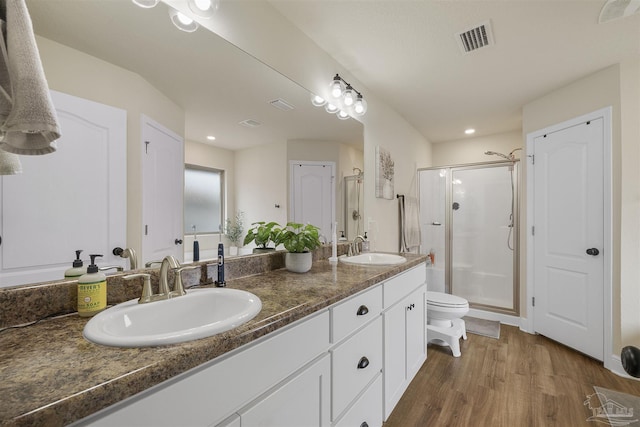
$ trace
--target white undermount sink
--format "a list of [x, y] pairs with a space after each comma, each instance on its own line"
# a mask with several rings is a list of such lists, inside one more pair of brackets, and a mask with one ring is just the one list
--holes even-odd
[[340, 261], [348, 264], [363, 265], [397, 265], [406, 262], [406, 258], [398, 255], [382, 253], [363, 253], [353, 256], [343, 256], [339, 257]]
[[254, 318], [262, 308], [261, 300], [253, 294], [242, 290], [222, 288], [188, 290], [186, 295], [170, 299], [143, 304], [138, 304], [137, 299], [124, 302], [97, 314], [85, 326], [83, 334], [86, 339], [98, 344], [121, 347], [140, 347], [173, 344], [212, 336], [239, 326]]

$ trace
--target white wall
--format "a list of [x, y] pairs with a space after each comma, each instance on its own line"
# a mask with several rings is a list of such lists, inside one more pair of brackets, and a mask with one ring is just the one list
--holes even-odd
[[288, 207], [287, 178], [287, 143], [283, 141], [235, 152], [235, 169], [236, 209], [245, 212], [245, 234], [251, 223], [259, 221], [269, 222], [274, 221], [282, 225], [286, 224]]
[[[433, 166], [452, 166], [473, 163], [504, 160], [496, 156], [489, 156], [484, 154], [485, 151], [494, 151], [506, 154], [510, 153], [514, 148], [524, 148], [524, 142], [521, 129], [510, 132], [480, 137], [474, 137], [472, 136], [458, 140], [432, 144], [433, 158]], [[517, 151], [513, 154], [518, 158], [522, 157], [522, 151]]]
[[45, 73], [50, 89], [127, 110], [127, 213], [127, 246], [141, 253], [142, 236], [141, 159], [142, 152], [141, 129], [141, 114], [146, 115], [179, 135], [184, 135], [184, 112], [180, 107], [137, 74], [45, 38], [36, 36], [36, 40]]

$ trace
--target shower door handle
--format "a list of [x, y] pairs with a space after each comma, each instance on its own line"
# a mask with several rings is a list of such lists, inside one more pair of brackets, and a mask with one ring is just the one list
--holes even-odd
[[599, 251], [597, 248], [590, 248], [586, 250], [586, 252], [588, 255], [595, 256], [599, 255], [600, 252]]
[[440, 226], [443, 225], [439, 222], [435, 222], [434, 220], [431, 225], [436, 226]]

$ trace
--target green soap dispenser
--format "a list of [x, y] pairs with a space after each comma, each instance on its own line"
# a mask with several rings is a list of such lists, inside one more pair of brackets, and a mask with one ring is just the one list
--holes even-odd
[[105, 309], [107, 304], [107, 289], [106, 276], [99, 271], [98, 267], [95, 263], [95, 258], [104, 256], [103, 255], [93, 254], [90, 255], [91, 263], [87, 269], [85, 274], [78, 279], [78, 312], [81, 317], [89, 317], [94, 315]]
[[83, 262], [80, 258], [80, 254], [83, 250], [76, 250], [76, 258], [73, 262], [72, 267], [66, 270], [64, 274], [65, 279], [73, 280], [78, 278], [84, 274], [85, 274], [86, 270], [83, 266]]

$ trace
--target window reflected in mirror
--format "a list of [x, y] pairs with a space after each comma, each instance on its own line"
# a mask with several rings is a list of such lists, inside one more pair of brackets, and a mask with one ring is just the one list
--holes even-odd
[[184, 234], [202, 233], [219, 233], [223, 224], [224, 176], [224, 171], [210, 168], [206, 168], [189, 165], [185, 165], [184, 215]]

